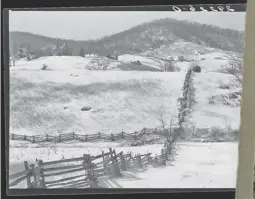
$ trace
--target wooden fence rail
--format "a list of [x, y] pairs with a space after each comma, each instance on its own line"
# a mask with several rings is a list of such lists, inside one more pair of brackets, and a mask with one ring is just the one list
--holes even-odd
[[[61, 188], [80, 187], [95, 188], [100, 187], [100, 177], [108, 175], [112, 177], [122, 177], [122, 171], [132, 169], [143, 168], [147, 165], [159, 166], [166, 165], [167, 157], [172, 149], [169, 144], [168, 147], [163, 149], [160, 155], [152, 157], [151, 153], [143, 154], [137, 154], [133, 155], [129, 153], [124, 154], [123, 152], [116, 153], [114, 149], [109, 148], [109, 152], [102, 151], [102, 154], [96, 156], [92, 156], [88, 154], [85, 154], [81, 157], [60, 160], [54, 161], [44, 162], [40, 160], [33, 164], [28, 165], [27, 161], [24, 162], [25, 170], [9, 175], [9, 187], [17, 186], [21, 181], [27, 180], [27, 188], [52, 188], [56, 187]], [[56, 180], [56, 177], [61, 178]]]

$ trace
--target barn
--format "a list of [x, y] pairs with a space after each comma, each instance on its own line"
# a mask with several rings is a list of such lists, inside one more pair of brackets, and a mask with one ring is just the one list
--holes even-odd
[[193, 72], [200, 73], [201, 71], [201, 67], [200, 66], [196, 66], [193, 68]]

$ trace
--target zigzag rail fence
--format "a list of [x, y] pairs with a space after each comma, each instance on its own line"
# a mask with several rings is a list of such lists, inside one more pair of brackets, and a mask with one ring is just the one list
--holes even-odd
[[135, 154], [134, 156], [130, 153], [125, 154], [121, 152], [117, 154], [112, 148], [109, 148], [109, 152], [102, 151], [102, 155], [93, 156], [89, 154], [85, 154], [81, 157], [45, 162], [39, 160], [34, 163], [29, 164], [28, 161], [24, 161], [24, 171], [16, 172], [18, 173], [9, 174], [9, 188], [14, 187], [25, 181], [26, 181], [26, 188], [41, 188], [45, 189], [54, 188], [100, 188], [104, 187], [100, 183], [100, 177], [104, 176], [115, 177], [119, 177], [123, 176], [122, 172], [139, 168], [143, 168], [147, 165], [159, 166], [166, 165], [167, 160], [173, 161], [173, 156], [174, 142], [168, 142], [161, 151], [161, 155], [156, 155], [152, 157], [151, 153], [143, 154]]
[[76, 134], [75, 132], [63, 134], [60, 134], [56, 136], [52, 136], [47, 134], [43, 135], [35, 135], [31, 136], [25, 135], [21, 135], [12, 133], [10, 134], [10, 138], [11, 140], [20, 141], [27, 141], [33, 143], [51, 142], [56, 143], [71, 141], [76, 140], [74, 141], [86, 142], [98, 140], [106, 140], [115, 141], [123, 139], [131, 139], [135, 140], [139, 138], [140, 138], [146, 134], [151, 135], [153, 134], [158, 135], [163, 135], [161, 130], [156, 129], [152, 129], [144, 128], [142, 130], [131, 133], [128, 134], [123, 131], [121, 133], [113, 134], [107, 134], [99, 132], [94, 134], [88, 134], [84, 135], [80, 134]]

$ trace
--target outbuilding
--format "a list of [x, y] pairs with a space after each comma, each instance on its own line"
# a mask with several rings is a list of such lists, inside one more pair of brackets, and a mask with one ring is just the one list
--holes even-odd
[[201, 67], [200, 66], [196, 66], [193, 68], [193, 72], [200, 73], [201, 71]]

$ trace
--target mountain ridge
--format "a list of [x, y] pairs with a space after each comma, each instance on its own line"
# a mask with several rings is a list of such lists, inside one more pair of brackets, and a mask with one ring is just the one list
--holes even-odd
[[94, 40], [75, 40], [55, 38], [45, 36], [32, 33], [16, 31], [10, 33], [10, 48], [11, 52], [14, 44], [18, 42], [30, 44], [32, 51], [41, 51], [45, 46], [54, 45], [59, 45], [65, 43], [72, 49], [72, 55], [78, 55], [82, 46], [85, 53], [98, 53], [104, 55], [113, 54], [116, 49], [120, 55], [128, 53], [133, 54], [142, 53], [148, 50], [157, 49], [164, 45], [171, 45], [175, 40], [180, 39], [209, 47], [236, 52], [243, 52], [243, 41], [244, 33], [240, 31], [229, 29], [225, 29], [215, 26], [186, 21], [184, 20], [178, 20], [169, 18], [165, 18], [141, 24], [124, 31]]

